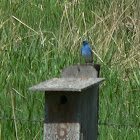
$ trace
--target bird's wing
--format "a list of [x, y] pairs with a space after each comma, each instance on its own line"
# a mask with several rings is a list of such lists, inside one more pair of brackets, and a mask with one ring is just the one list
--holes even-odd
[[91, 48], [89, 44], [88, 46], [88, 50], [89, 50], [91, 54], [93, 53]]

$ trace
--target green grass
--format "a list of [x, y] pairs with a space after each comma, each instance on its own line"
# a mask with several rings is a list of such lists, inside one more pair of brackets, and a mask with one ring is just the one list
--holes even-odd
[[[99, 122], [122, 124], [135, 124], [140, 125], [140, 68], [139, 35], [140, 37], [139, 26], [140, 21], [139, 16], [139, 4], [138, 0], [127, 0], [122, 1], [118, 0], [100, 0], [102, 1], [94, 0], [95, 1], [89, 0], [70, 1], [50, 0], [52, 1], [45, 0], [40, 2], [31, 0], [30, 1], [16, 0], [10, 1], [1, 1], [0, 4], [0, 83], [0, 117], [17, 118], [44, 120], [44, 93], [37, 92], [35, 93], [29, 92], [28, 88], [33, 85], [54, 77], [60, 77], [62, 70], [66, 67], [78, 63], [82, 63], [84, 62], [80, 55], [81, 41], [86, 38], [89, 42], [94, 52], [94, 63], [98, 63], [101, 64], [101, 72], [100, 77], [105, 77], [106, 81], [100, 86], [100, 115]], [[38, 123], [19, 121], [8, 121], [0, 120], [0, 139], [20, 139], [25, 140], [23, 139], [43, 139], [43, 123]], [[140, 139], [140, 129], [137, 127], [105, 126], [99, 125], [99, 140], [122, 140], [120, 139], [135, 140]], [[16, 93], [13, 88], [17, 90], [23, 97]]]

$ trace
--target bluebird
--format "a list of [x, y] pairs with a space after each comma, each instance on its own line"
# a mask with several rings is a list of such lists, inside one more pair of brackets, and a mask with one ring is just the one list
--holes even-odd
[[92, 50], [90, 46], [86, 40], [83, 40], [83, 45], [81, 51], [81, 53], [86, 63], [92, 63], [93, 61], [93, 55]]

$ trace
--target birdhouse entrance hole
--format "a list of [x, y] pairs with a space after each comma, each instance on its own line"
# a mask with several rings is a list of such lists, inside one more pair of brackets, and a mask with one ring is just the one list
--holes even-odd
[[61, 95], [60, 98], [60, 104], [66, 104], [67, 102], [67, 97], [65, 95]]

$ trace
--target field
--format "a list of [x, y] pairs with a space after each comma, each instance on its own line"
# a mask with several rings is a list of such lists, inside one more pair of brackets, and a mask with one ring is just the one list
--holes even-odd
[[[140, 42], [140, 4], [139, 0], [84, 0], [44, 0], [40, 1], [34, 0], [14, 0], [7, 1], [2, 0], [0, 3], [0, 82], [0, 118], [17, 118], [31, 120], [44, 120], [44, 93], [40, 92], [29, 92], [28, 88], [45, 80], [60, 76], [63, 69], [68, 66], [79, 63], [85, 63], [80, 53], [82, 45], [82, 40], [86, 38], [93, 49], [94, 62], [101, 65], [100, 77], [104, 77], [106, 80], [100, 87], [100, 102], [99, 123], [108, 123], [121, 124], [140, 125]], [[43, 139], [43, 123], [38, 122], [5, 120], [0, 119], [0, 140], [38, 140]], [[117, 126], [99, 125], [99, 140], [136, 140], [140, 139], [140, 127], [124, 126]]]

